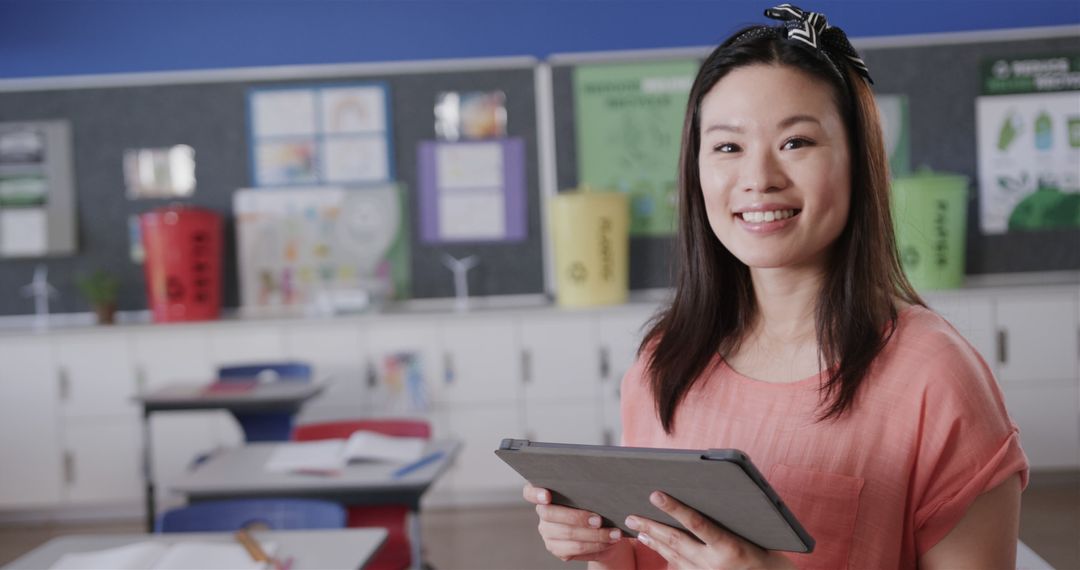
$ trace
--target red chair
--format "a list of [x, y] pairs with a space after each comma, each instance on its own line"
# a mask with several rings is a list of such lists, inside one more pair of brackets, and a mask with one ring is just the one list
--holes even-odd
[[[409, 538], [409, 521], [410, 507], [406, 505], [347, 506], [347, 527], [384, 527], [388, 532], [386, 541], [373, 558], [364, 566], [364, 570], [398, 570], [410, 567], [412, 550]], [[363, 419], [297, 425], [292, 432], [293, 441], [306, 441], [339, 438], [347, 438], [356, 430], [367, 430], [391, 436], [431, 438], [431, 426], [426, 420], [397, 419]]]

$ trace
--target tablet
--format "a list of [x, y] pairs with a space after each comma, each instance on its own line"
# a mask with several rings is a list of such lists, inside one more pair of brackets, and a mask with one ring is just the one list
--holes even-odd
[[697, 510], [717, 524], [764, 549], [806, 553], [813, 551], [814, 541], [743, 452], [734, 449], [682, 450], [534, 442], [517, 439], [504, 439], [495, 454], [534, 486], [550, 489], [553, 503], [598, 513], [604, 519], [603, 526], [617, 527], [630, 537], [637, 534], [623, 524], [627, 515], [639, 515], [684, 530], [682, 525], [649, 502], [651, 492], [659, 490]]

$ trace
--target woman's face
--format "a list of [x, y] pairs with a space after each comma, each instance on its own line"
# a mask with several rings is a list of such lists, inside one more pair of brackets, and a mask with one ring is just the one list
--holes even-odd
[[851, 187], [848, 136], [828, 84], [794, 68], [772, 65], [753, 65], [733, 69], [703, 97], [700, 113], [701, 143], [698, 164], [707, 216], [714, 234], [729, 251], [750, 268], [823, 267], [829, 249], [845, 226], [849, 210]]

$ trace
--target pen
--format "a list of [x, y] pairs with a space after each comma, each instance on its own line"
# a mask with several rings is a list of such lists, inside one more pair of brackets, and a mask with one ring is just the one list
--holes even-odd
[[393, 472], [392, 477], [396, 479], [403, 476], [442, 458], [445, 454], [440, 450], [429, 454], [414, 462], [404, 466]]

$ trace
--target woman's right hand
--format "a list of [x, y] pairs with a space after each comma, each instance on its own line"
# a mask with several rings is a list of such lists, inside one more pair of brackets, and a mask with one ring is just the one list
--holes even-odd
[[536, 510], [540, 520], [538, 529], [548, 551], [563, 561], [579, 560], [588, 561], [609, 562], [624, 555], [632, 555], [628, 542], [620, 541], [622, 534], [620, 530], [613, 528], [601, 528], [601, 517], [595, 513], [563, 506], [551, 504], [551, 493], [547, 489], [537, 488], [527, 482], [522, 493], [527, 501], [536, 505]]

